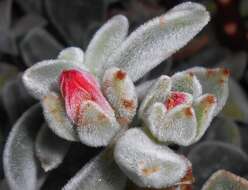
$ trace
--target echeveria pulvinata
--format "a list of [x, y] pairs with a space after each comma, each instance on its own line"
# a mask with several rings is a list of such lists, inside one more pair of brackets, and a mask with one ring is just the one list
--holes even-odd
[[[72, 47], [63, 50], [56, 59], [39, 62], [25, 71], [23, 78], [24, 84], [32, 95], [41, 100], [44, 115], [50, 129], [61, 138], [71, 141], [79, 141], [93, 147], [111, 145], [107, 150], [94, 159], [81, 170], [64, 188], [65, 190], [78, 189], [96, 189], [107, 190], [125, 187], [126, 176], [136, 184], [141, 187], [163, 188], [179, 184], [191, 166], [188, 160], [182, 156], [178, 155], [165, 145], [172, 143], [185, 146], [196, 142], [201, 138], [212, 120], [219, 112], [225, 104], [228, 94], [228, 78], [229, 72], [225, 69], [216, 69], [194, 68], [177, 73], [170, 77], [164, 75], [155, 81], [145, 97], [140, 104], [137, 120], [141, 121], [141, 126], [123, 131], [131, 126], [139, 103], [134, 83], [146, 73], [156, 66], [190, 41], [209, 21], [209, 14], [201, 4], [188, 2], [179, 5], [169, 11], [165, 14], [146, 23], [128, 36], [128, 22], [126, 17], [119, 15], [112, 18], [96, 32], [85, 53], [80, 48]], [[118, 180], [114, 181], [105, 173], [109, 171], [109, 175], [118, 175]], [[86, 180], [90, 176], [91, 180]]]

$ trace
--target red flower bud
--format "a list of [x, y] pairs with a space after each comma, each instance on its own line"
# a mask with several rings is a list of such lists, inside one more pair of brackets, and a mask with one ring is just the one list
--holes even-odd
[[182, 104], [187, 102], [187, 98], [188, 98], [186, 94], [182, 92], [171, 92], [171, 93], [167, 98], [164, 104], [165, 104], [165, 105], [167, 109], [168, 110], [169, 110], [177, 106], [178, 105]]
[[102, 109], [108, 113], [113, 113], [113, 111], [109, 104], [103, 95], [100, 89], [100, 87], [96, 79], [89, 73], [84, 71], [72, 70], [66, 70], [61, 73], [59, 82], [60, 84], [60, 90], [63, 97], [65, 101], [65, 104], [66, 112], [68, 116], [73, 122], [77, 124], [78, 119], [79, 120], [83, 113], [82, 114], [81, 106], [84, 102], [88, 101], [92, 101], [99, 105]]

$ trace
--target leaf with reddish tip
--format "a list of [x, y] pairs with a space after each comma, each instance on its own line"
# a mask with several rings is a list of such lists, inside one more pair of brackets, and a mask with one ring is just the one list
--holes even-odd
[[110, 150], [106, 149], [106, 150], [102, 152], [83, 167], [68, 183], [64, 186], [62, 190], [123, 190], [125, 189], [126, 181], [126, 177], [120, 170], [113, 159], [112, 150]]
[[88, 70], [87, 69], [84, 63], [84, 53], [80, 48], [76, 47], [69, 47], [67, 48], [66, 48], [59, 53], [58, 58], [58, 59], [63, 60], [70, 62], [74, 62], [76, 64], [81, 68], [84, 70]]
[[167, 96], [171, 89], [171, 82], [170, 77], [166, 76], [167, 75], [163, 75], [159, 77], [159, 78], [155, 83], [152, 88], [151, 88], [142, 102], [140, 107], [139, 110], [139, 117], [143, 118], [147, 118], [147, 111], [151, 105], [152, 106], [154, 103], [159, 102], [164, 102]]
[[212, 175], [204, 185], [202, 188], [202, 190], [247, 190], [248, 188], [248, 181], [244, 178], [242, 178], [230, 172], [223, 170], [219, 170], [213, 174]]
[[62, 139], [57, 136], [48, 128], [47, 124], [43, 124], [42, 128], [40, 130], [36, 139], [35, 149], [36, 153], [36, 155], [38, 158], [44, 171], [49, 171], [59, 166], [62, 162], [70, 146], [69, 142]]
[[117, 132], [120, 130], [120, 126], [117, 122], [115, 118], [115, 117], [112, 116], [107, 114], [99, 105], [92, 101], [87, 101], [83, 103], [82, 103], [78, 112], [82, 114], [78, 115], [77, 129], [78, 135], [81, 141], [82, 142], [87, 145], [95, 147], [108, 145]]
[[118, 15], [113, 17], [99, 29], [96, 33], [88, 46], [85, 57], [85, 64], [90, 70], [93, 73], [97, 76], [103, 75], [103, 67], [107, 62], [107, 60], [111, 54], [113, 54], [119, 47], [125, 38], [128, 32], [128, 21], [126, 17], [122, 15]]
[[140, 128], [134, 128], [128, 130], [124, 135], [119, 138], [116, 144], [114, 152], [114, 158], [118, 165], [125, 174], [136, 184], [141, 187], [160, 188], [164, 188], [173, 185], [181, 180], [185, 175], [187, 171], [188, 161], [184, 158], [174, 153], [172, 150], [165, 146], [157, 144], [146, 135], [144, 131]]
[[194, 107], [197, 120], [197, 134], [195, 138], [195, 142], [199, 140], [204, 134], [209, 126], [214, 116], [214, 114], [217, 104], [216, 97], [213, 95], [209, 94], [205, 94], [194, 101], [193, 107]]
[[197, 128], [196, 114], [194, 110], [191, 105], [183, 104], [177, 106], [171, 110], [167, 111], [165, 107], [162, 103], [156, 103], [150, 108], [149, 112], [148, 117], [146, 121], [147, 126], [156, 139], [157, 139], [161, 142], [172, 142], [181, 145], [186, 146], [192, 144], [194, 140], [196, 134]]
[[81, 69], [73, 62], [71, 62], [63, 60], [47, 60], [40, 62], [27, 69], [24, 73], [22, 78], [25, 86], [32, 96], [33, 95], [36, 99], [41, 99], [45, 96], [51, 91], [57, 90], [58, 88], [58, 81], [60, 73], [64, 70], [69, 69], [74, 69], [76, 68]]
[[169, 11], [165, 14], [150, 21], [141, 26], [135, 31], [127, 38], [113, 55], [109, 59], [106, 68], [115, 66], [124, 70], [127, 71], [132, 80], [135, 81], [142, 77], [146, 73], [159, 64], [174, 53], [179, 49], [185, 45], [208, 23], [209, 19], [209, 14], [206, 9], [201, 5], [196, 3], [186, 2], [188, 3], [183, 3], [175, 7]]
[[63, 99], [57, 94], [53, 92], [52, 92], [47, 95], [47, 97], [46, 95], [42, 101], [42, 104], [44, 116], [47, 122], [49, 127], [55, 134], [64, 139], [71, 141], [79, 141], [79, 139], [73, 125], [72, 124], [66, 114], [66, 111], [63, 103]]
[[214, 116], [215, 116], [221, 111], [225, 104], [228, 97], [228, 86], [229, 70], [222, 68], [211, 69], [207, 69], [202, 67], [196, 67], [186, 70], [187, 71], [185, 72], [196, 75], [202, 86], [203, 94], [208, 93], [210, 93], [214, 95], [217, 99], [217, 105], [214, 112]]
[[199, 81], [196, 77], [195, 75], [188, 73], [183, 72], [179, 72], [175, 74], [171, 77], [172, 85], [172, 90], [175, 91], [179, 91], [186, 92], [192, 94], [194, 98], [199, 97], [202, 93], [202, 89], [201, 85]]
[[103, 79], [103, 87], [102, 87], [104, 95], [105, 95], [115, 111], [117, 119], [121, 126], [122, 125], [128, 125], [132, 120], [136, 112], [138, 102], [134, 84], [133, 83], [127, 74], [127, 73], [117, 68], [111, 68], [105, 72]]
[[13, 127], [10, 133], [5, 146], [3, 158], [3, 162], [5, 177], [9, 186], [11, 190], [21, 190], [19, 189], [32, 190], [37, 189], [38, 177], [38, 164], [35, 155], [34, 145], [35, 137], [43, 121], [42, 112], [40, 105], [36, 104], [36, 105], [32, 107], [23, 114], [16, 123]]

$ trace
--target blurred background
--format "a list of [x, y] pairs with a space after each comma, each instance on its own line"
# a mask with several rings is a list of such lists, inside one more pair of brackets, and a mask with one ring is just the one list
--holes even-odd
[[[13, 125], [23, 112], [36, 102], [26, 91], [21, 80], [22, 71], [41, 60], [55, 58], [60, 50], [69, 46], [79, 46], [85, 50], [89, 41], [96, 30], [107, 20], [114, 15], [123, 14], [128, 17], [130, 24], [130, 33], [138, 26], [151, 18], [160, 15], [177, 4], [185, 1], [179, 0], [61, 0], [0, 0], [0, 146], [1, 154], [8, 134]], [[211, 13], [212, 17], [211, 21], [204, 30], [185, 47], [141, 79], [138, 83], [154, 78], [162, 74], [169, 74], [194, 66], [215, 67], [220, 66], [229, 68], [231, 72], [230, 89], [230, 94], [227, 104], [222, 112], [214, 121], [208, 132], [204, 137], [202, 141], [193, 146], [185, 148], [173, 147], [184, 154], [192, 161], [194, 174], [196, 179], [195, 189], [199, 189], [208, 176], [218, 169], [226, 169], [244, 177], [248, 177], [248, 105], [247, 101], [248, 85], [247, 53], [248, 47], [248, 0], [201, 0], [195, 1], [204, 4]], [[80, 145], [72, 150], [69, 157], [65, 159], [65, 166], [61, 166], [50, 174], [42, 189], [59, 189], [79, 168], [77, 167], [100, 150], [88, 150], [78, 151]], [[0, 168], [0, 179], [4, 177], [1, 161]]]

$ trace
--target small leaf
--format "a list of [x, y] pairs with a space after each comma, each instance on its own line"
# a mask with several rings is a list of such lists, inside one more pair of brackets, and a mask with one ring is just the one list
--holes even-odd
[[184, 146], [192, 144], [194, 140], [196, 133], [197, 127], [197, 123], [195, 115], [196, 115], [194, 109], [190, 106], [192, 105], [182, 104], [172, 109], [167, 112], [166, 108], [165, 107], [162, 103], [156, 103], [150, 108], [147, 121], [147, 125], [151, 132], [154, 136], [156, 138], [161, 142], [172, 142], [180, 145], [184, 145]]
[[154, 84], [153, 86], [148, 92], [146, 96], [142, 102], [140, 107], [139, 110], [139, 116], [142, 118], [146, 118], [147, 116], [147, 111], [151, 105], [152, 106], [154, 103], [159, 102], [164, 102], [167, 96], [171, 89], [171, 81], [169, 77], [165, 75], [162, 75]]
[[179, 72], [175, 74], [171, 77], [172, 85], [172, 89], [173, 91], [177, 91], [186, 92], [192, 94], [194, 98], [199, 97], [202, 93], [202, 88], [200, 83], [196, 77], [197, 76], [195, 76], [189, 73]]
[[68, 69], [73, 69], [77, 68], [80, 69], [74, 62], [70, 62], [62, 60], [45, 60], [34, 65], [25, 71], [23, 77], [23, 81], [25, 85], [28, 90], [34, 97], [38, 99], [42, 99], [45, 96], [52, 90], [58, 90], [58, 78], [62, 71]]
[[85, 65], [83, 65], [84, 61], [84, 53], [80, 48], [76, 47], [69, 47], [67, 48], [66, 48], [59, 53], [58, 58], [58, 59], [67, 61], [72, 62], [73, 62], [83, 69], [86, 70], [87, 70]]
[[92, 101], [87, 101], [83, 103], [82, 103], [79, 110], [79, 113], [82, 113], [77, 117], [79, 118], [77, 127], [76, 127], [80, 141], [89, 146], [97, 147], [101, 146], [105, 146], [109, 144], [111, 140], [120, 129], [120, 125], [116, 121], [115, 117], [108, 115], [106, 113], [99, 105]]
[[104, 95], [105, 95], [115, 111], [118, 122], [122, 125], [128, 125], [132, 120], [136, 112], [138, 102], [134, 84], [128, 76], [127, 73], [117, 68], [111, 68], [105, 72], [103, 79], [103, 83], [102, 87]]
[[209, 126], [214, 116], [214, 112], [216, 108], [217, 104], [216, 97], [210, 94], [204, 94], [204, 95], [195, 100], [194, 104], [193, 106], [196, 114], [197, 122], [197, 134], [195, 138], [195, 142], [199, 140], [204, 134]]
[[124, 190], [126, 183], [126, 177], [120, 170], [113, 159], [112, 150], [110, 150], [106, 149], [106, 150], [102, 152], [97, 156], [89, 162], [63, 187], [63, 190]]
[[228, 86], [229, 70], [221, 68], [212, 69], [208, 69], [201, 67], [196, 67], [186, 70], [187, 73], [190, 73], [196, 75], [202, 86], [203, 94], [208, 93], [210, 93], [214, 95], [217, 99], [217, 105], [214, 112], [214, 116], [215, 116], [221, 111], [225, 104], [228, 97]]
[[110, 55], [114, 53], [116, 50], [121, 44], [125, 38], [127, 34], [128, 30], [128, 21], [126, 17], [121, 15], [118, 15], [113, 17], [98, 30], [91, 41], [87, 49], [85, 57], [85, 65], [89, 68], [91, 72], [97, 76], [102, 75], [103, 73], [103, 67]]
[[219, 170], [213, 174], [212, 175], [204, 185], [202, 188], [202, 190], [247, 190], [248, 188], [248, 181], [244, 178], [242, 178], [230, 172], [223, 170]]
[[74, 128], [74, 127], [67, 116], [66, 113], [62, 98], [54, 92], [50, 92], [47, 96], [46, 95], [42, 101], [42, 104], [44, 116], [50, 128], [55, 134], [64, 139], [71, 141], [79, 141], [79, 139]]
[[128, 37], [118, 49], [115, 54], [112, 55], [108, 61], [107, 68], [115, 66], [124, 70], [127, 71], [132, 80], [135, 81], [142, 77], [146, 73], [177, 51], [179, 49], [185, 45], [208, 23], [209, 19], [209, 14], [203, 6], [199, 4], [195, 3], [187, 2], [188, 3], [183, 3], [175, 7], [169, 11], [165, 14], [150, 21], [146, 23], [140, 27]]
[[47, 124], [43, 124], [42, 128], [40, 130], [36, 139], [35, 150], [36, 148], [36, 155], [41, 163], [42, 168], [47, 172], [59, 166], [62, 162], [71, 144], [67, 141], [65, 141], [57, 136], [48, 128]]
[[3, 159], [5, 176], [11, 190], [18, 190], [22, 189], [28, 190], [32, 190], [36, 189], [37, 184], [38, 172], [38, 166], [37, 161], [34, 154], [34, 144], [35, 137], [42, 122], [43, 122], [42, 115], [41, 107], [39, 105], [35, 105], [23, 114], [14, 126], [11, 131], [9, 136], [4, 150], [4, 154]]
[[123, 172], [137, 185], [141, 187], [160, 188], [164, 188], [173, 185], [181, 180], [185, 175], [187, 171], [188, 161], [184, 158], [176, 154], [170, 149], [168, 147], [157, 144], [153, 141], [146, 135], [142, 129], [138, 128], [134, 128], [128, 130], [124, 135], [119, 138], [117, 142], [115, 147], [114, 154], [115, 160]]

